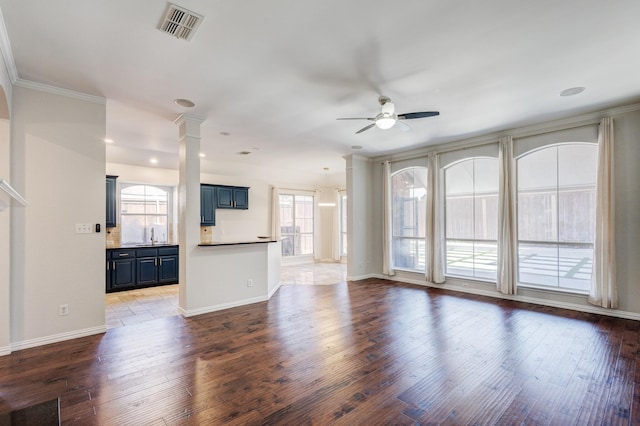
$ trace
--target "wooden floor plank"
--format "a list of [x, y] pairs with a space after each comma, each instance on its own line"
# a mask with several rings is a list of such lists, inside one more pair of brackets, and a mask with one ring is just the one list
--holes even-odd
[[415, 424], [558, 424], [563, 425], [640, 424], [640, 322], [420, 287], [378, 279], [355, 282], [318, 286], [283, 286], [269, 301], [188, 318], [172, 317], [111, 329], [105, 334], [23, 350], [0, 358], [0, 414], [59, 397], [64, 425], [336, 424], [340, 425]]

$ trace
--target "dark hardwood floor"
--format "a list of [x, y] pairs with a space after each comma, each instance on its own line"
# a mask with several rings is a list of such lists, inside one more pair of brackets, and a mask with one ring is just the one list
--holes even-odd
[[423, 288], [375, 279], [329, 286], [283, 286], [270, 301], [186, 319], [178, 316], [110, 330], [104, 334], [21, 351], [0, 358], [0, 413], [59, 397], [63, 425], [283, 424], [287, 425], [324, 424], [420, 424], [483, 425], [537, 424], [578, 425], [640, 424], [640, 369], [637, 365], [640, 322]]

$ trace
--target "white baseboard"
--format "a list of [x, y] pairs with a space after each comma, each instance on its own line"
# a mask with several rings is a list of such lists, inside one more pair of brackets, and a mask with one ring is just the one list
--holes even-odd
[[358, 281], [371, 278], [380, 278], [388, 280], [391, 280], [392, 278], [383, 275], [373, 274], [365, 274], [367, 275], [355, 276], [347, 276], [347, 281]]
[[282, 281], [281, 281], [268, 293], [267, 298], [268, 299], [270, 299], [279, 289], [282, 285]]
[[417, 280], [403, 277], [389, 276], [378, 274], [372, 274], [367, 278], [377, 278], [428, 287], [442, 289], [442, 290], [459, 292], [490, 297], [498, 299], [504, 299], [533, 304], [596, 314], [640, 321], [640, 313], [611, 309], [600, 308], [596, 306], [542, 299], [528, 296], [516, 295], [505, 295], [501, 293], [474, 288], [461, 287], [444, 284], [437, 284], [421, 280]]
[[258, 297], [250, 298], [227, 303], [218, 304], [200, 308], [186, 310], [180, 307], [179, 309], [180, 314], [185, 317], [190, 317], [222, 310], [266, 301], [268, 300], [268, 296], [260, 296]]
[[3, 356], [11, 354], [12, 350], [11, 346], [3, 346], [5, 347], [0, 347], [0, 356]]
[[11, 351], [16, 351], [29, 348], [50, 344], [82, 337], [85, 337], [97, 334], [101, 334], [106, 332], [106, 325], [99, 326], [78, 330], [32, 339], [19, 342], [15, 342], [11, 344]]

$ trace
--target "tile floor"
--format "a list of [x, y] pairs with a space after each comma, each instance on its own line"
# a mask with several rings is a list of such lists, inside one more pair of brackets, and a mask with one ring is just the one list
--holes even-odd
[[[107, 329], [144, 322], [160, 318], [178, 315], [178, 284], [127, 291], [106, 294], [106, 325]], [[329, 285], [338, 283], [346, 280], [346, 264], [328, 263], [310, 263], [298, 265], [286, 266], [281, 267], [281, 279], [283, 285]]]

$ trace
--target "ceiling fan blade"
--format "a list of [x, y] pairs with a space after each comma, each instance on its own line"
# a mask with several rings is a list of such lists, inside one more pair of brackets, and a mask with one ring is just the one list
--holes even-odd
[[396, 121], [395, 127], [396, 127], [402, 131], [406, 132], [411, 130], [411, 127], [402, 121], [398, 120], [399, 121]]
[[363, 128], [356, 132], [356, 134], [362, 133], [363, 132], [375, 126], [375, 123], [373, 123]]
[[337, 118], [337, 120], [368, 120], [372, 121], [376, 119], [374, 118], [367, 118], [362, 117], [358, 118]]
[[440, 114], [438, 111], [431, 111], [429, 112], [415, 112], [411, 113], [401, 114], [397, 115], [398, 119], [413, 119], [430, 117], [437, 116]]

